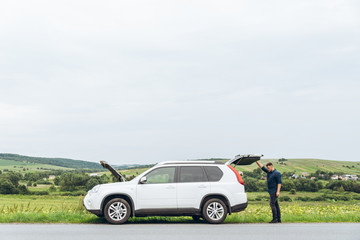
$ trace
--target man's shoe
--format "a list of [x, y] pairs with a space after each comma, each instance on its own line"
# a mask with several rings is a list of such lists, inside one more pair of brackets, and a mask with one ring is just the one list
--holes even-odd
[[278, 219], [278, 223], [281, 223], [281, 219]]
[[270, 222], [268, 223], [278, 223], [278, 220], [277, 219], [274, 219]]

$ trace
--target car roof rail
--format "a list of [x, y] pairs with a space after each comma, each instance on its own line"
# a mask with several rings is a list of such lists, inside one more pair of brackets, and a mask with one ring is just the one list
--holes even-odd
[[193, 164], [216, 164], [223, 165], [224, 163], [225, 162], [217, 161], [209, 161], [205, 160], [201, 161], [196, 161], [190, 160], [192, 161], [167, 161], [158, 163], [155, 165], [169, 165], [186, 164], [184, 165], [190, 164], [188, 165]]

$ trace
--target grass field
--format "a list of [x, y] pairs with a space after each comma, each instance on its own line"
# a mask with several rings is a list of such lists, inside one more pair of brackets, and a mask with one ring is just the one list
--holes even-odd
[[[104, 218], [99, 218], [94, 215], [87, 212], [82, 204], [83, 197], [59, 196], [50, 195], [46, 196], [16, 195], [0, 195], [0, 223], [13, 223], [17, 222], [28, 223], [105, 223]], [[283, 222], [360, 222], [360, 202], [356, 201], [344, 202], [345, 201], [331, 202], [327, 202], [280, 202]], [[228, 216], [225, 222], [230, 223], [265, 223], [271, 221], [271, 214], [269, 205], [267, 201], [249, 201], [248, 207], [245, 211]], [[173, 222], [192, 222], [191, 217], [149, 217], [147, 218], [132, 218], [129, 222], [136, 223]], [[254, 199], [261, 194], [266, 196], [266, 193], [248, 193], [249, 200]]]

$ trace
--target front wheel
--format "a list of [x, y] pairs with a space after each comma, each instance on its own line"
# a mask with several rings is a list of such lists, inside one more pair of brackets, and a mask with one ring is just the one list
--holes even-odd
[[225, 219], [227, 215], [227, 209], [226, 205], [222, 200], [215, 198], [214, 199], [210, 199], [205, 203], [202, 211], [204, 219], [208, 222], [213, 224], [217, 224], [222, 223]]
[[130, 216], [131, 210], [129, 203], [125, 200], [120, 198], [114, 198], [107, 203], [104, 210], [104, 215], [106, 219], [109, 223], [116, 224], [121, 224], [127, 221]]

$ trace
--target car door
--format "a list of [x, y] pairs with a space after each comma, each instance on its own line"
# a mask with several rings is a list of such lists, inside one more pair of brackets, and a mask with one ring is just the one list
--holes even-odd
[[198, 208], [203, 197], [210, 192], [210, 184], [207, 179], [205, 172], [204, 173], [203, 167], [199, 166], [180, 166], [179, 169], [179, 180], [177, 188], [177, 204], [180, 211], [181, 209]]
[[142, 178], [146, 177], [146, 182], [140, 180], [137, 186], [137, 209], [177, 209], [176, 194], [177, 190], [175, 181], [176, 171], [176, 167], [159, 167], [148, 173]]

